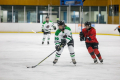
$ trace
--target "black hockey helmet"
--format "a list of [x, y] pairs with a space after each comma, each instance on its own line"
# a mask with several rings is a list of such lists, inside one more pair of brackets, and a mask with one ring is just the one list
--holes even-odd
[[91, 22], [87, 22], [89, 21], [85, 22], [85, 24], [83, 25], [87, 26], [87, 25], [91, 27]]
[[65, 25], [64, 21], [59, 21], [57, 22], [58, 26], [62, 26], [63, 27], [62, 31], [63, 29], [64, 31]]
[[46, 21], [48, 24], [49, 20], [49, 16], [46, 16]]
[[65, 26], [65, 25], [64, 21], [59, 21], [57, 22], [58, 26], [62, 25], [60, 26]]
[[86, 29], [89, 30], [91, 29], [91, 23], [92, 22], [87, 22], [89, 21], [85, 22], [84, 26], [85, 24], [85, 26], [89, 26], [90, 28]]
[[46, 18], [49, 18], [49, 16], [46, 16]]

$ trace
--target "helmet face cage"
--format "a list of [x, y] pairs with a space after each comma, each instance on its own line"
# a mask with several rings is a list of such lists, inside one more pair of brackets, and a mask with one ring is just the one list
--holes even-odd
[[[49, 16], [46, 16], [46, 21], [48, 24], [49, 20]], [[47, 21], [47, 19], [48, 19], [48, 20]]]
[[87, 26], [87, 25], [91, 27], [91, 23], [89, 22], [85, 22], [85, 24], [83, 25]]
[[62, 26], [63, 27], [62, 31], [63, 29], [64, 31], [65, 25], [64, 21], [58, 21], [58, 26]]
[[64, 27], [65, 25], [64, 21], [58, 21], [58, 26], [60, 26], [60, 25]]
[[46, 16], [46, 18], [49, 18], [49, 16]]

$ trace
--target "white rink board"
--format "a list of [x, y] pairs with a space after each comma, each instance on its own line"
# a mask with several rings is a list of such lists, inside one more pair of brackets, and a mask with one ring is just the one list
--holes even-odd
[[108, 34], [119, 34], [118, 30], [114, 31], [115, 28], [119, 26], [118, 25], [108, 24], [95, 24], [95, 28], [97, 33]]
[[[32, 32], [32, 30], [37, 31], [41, 31], [42, 24], [40, 23], [0, 23], [0, 32]], [[108, 34], [119, 34], [118, 31], [114, 31], [114, 29], [119, 25], [107, 24], [95, 24], [95, 28], [97, 33]], [[72, 32], [76, 33], [74, 32], [80, 32], [78, 31], [82, 30], [77, 27], [78, 24], [65, 24], [70, 27], [72, 31]], [[52, 30], [52, 32], [55, 32], [55, 30]], [[55, 25], [56, 26], [57, 26], [56, 22]]]

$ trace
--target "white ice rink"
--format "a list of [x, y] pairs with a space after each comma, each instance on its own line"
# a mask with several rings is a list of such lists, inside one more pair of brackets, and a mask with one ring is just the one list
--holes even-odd
[[35, 65], [55, 50], [54, 39], [54, 34], [51, 34], [50, 46], [49, 44], [48, 46], [46, 41], [44, 45], [41, 44], [42, 40], [42, 34], [36, 34], [30, 33], [26, 34], [22, 33], [0, 33], [0, 80], [120, 80], [120, 36], [109, 36], [97, 35], [98, 40], [100, 44], [99, 45], [99, 49], [102, 56], [104, 60], [104, 62], [103, 64], [99, 63], [100, 64], [94, 64], [92, 59], [89, 54], [87, 50], [84, 42], [81, 42], [80, 43], [78, 34], [74, 34], [73, 36], [75, 44], [75, 51], [77, 64], [75, 67], [71, 62], [70, 64], [71, 60], [69, 52], [66, 46], [58, 62], [54, 67], [52, 62], [53, 62], [55, 55], [55, 53], [42, 63], [38, 66], [35, 68], [26, 68], [26, 66], [31, 66]]

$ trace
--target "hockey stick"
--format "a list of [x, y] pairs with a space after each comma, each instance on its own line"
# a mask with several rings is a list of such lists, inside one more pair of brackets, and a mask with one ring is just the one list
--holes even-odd
[[35, 33], [41, 32], [42, 31], [37, 31], [37, 32], [33, 30], [31, 31]]
[[[37, 32], [33, 30], [32, 31], [32, 32], [36, 33], [43, 32], [41, 31], [37, 31]], [[54, 29], [49, 29], [52, 30]]]
[[[49, 57], [55, 52], [56, 52], [56, 50], [49, 55], [36, 65], [35, 66], [27, 67], [28, 68], [35, 68], [36, 67]], [[64, 45], [59, 46], [62, 47]]]
[[55, 52], [56, 52], [56, 50], [49, 55], [36, 65], [31, 67], [26, 67], [29, 68], [35, 68], [36, 67], [49, 57]]

